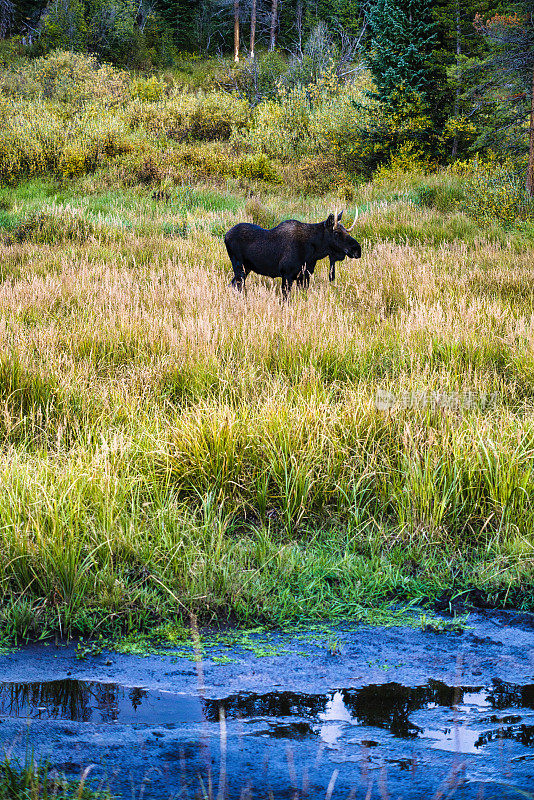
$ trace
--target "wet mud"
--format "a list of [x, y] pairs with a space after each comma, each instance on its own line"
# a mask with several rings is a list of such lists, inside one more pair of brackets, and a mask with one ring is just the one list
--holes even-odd
[[198, 663], [172, 655], [142, 658], [110, 652], [78, 661], [73, 646], [34, 646], [0, 657], [0, 745], [13, 757], [21, 758], [28, 747], [74, 779], [91, 763], [90, 783], [121, 797], [194, 797], [211, 784], [213, 795], [286, 798], [326, 796], [384, 798], [534, 798], [534, 617], [509, 613], [473, 613], [463, 634], [424, 632], [408, 628], [375, 629], [344, 625], [335, 631], [335, 649], [317, 631], [271, 635], [263, 657], [236, 645], [230, 663], [221, 664], [214, 652]]

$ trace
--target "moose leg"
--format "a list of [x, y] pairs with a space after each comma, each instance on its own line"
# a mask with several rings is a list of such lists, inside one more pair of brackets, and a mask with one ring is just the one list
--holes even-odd
[[296, 279], [297, 286], [300, 288], [308, 288], [310, 281], [310, 276], [311, 274], [304, 264], [297, 276]]
[[294, 279], [290, 279], [287, 275], [282, 275], [282, 294], [285, 301], [288, 298], [291, 288]]
[[247, 274], [242, 265], [237, 262], [232, 261], [232, 265], [234, 270], [234, 277], [231, 282], [231, 285], [239, 291], [241, 291], [244, 287]]
[[329, 279], [332, 283], [335, 279], [335, 261], [330, 255], [330, 260]]

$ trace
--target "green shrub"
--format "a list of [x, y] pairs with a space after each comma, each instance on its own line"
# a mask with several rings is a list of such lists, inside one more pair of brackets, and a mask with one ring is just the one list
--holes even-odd
[[506, 226], [513, 226], [519, 221], [526, 221], [534, 219], [534, 201], [526, 196], [524, 185], [524, 169], [520, 169], [509, 160], [500, 163], [491, 153], [486, 159], [476, 157], [467, 161], [458, 161], [448, 169], [450, 174], [461, 179], [464, 191], [457, 203], [458, 208], [481, 222], [498, 221]]
[[21, 217], [0, 217], [0, 229], [4, 230], [4, 242], [9, 243], [31, 241], [36, 243], [53, 244], [68, 240], [85, 241], [95, 233], [95, 227], [90, 221], [83, 217], [79, 211], [70, 207], [49, 206], [42, 209], [30, 212]]
[[430, 176], [422, 183], [416, 186], [408, 192], [407, 197], [416, 205], [421, 207], [432, 208], [444, 213], [454, 211], [458, 209], [465, 196], [465, 189], [461, 182], [456, 177], [446, 173], [441, 172], [434, 176]]
[[278, 183], [280, 178], [276, 170], [267, 156], [262, 153], [249, 155], [240, 160], [237, 169], [237, 173], [239, 176], [247, 179], [264, 181], [272, 183]]
[[230, 73], [231, 80], [241, 95], [245, 96], [251, 103], [256, 104], [263, 100], [277, 97], [279, 84], [287, 72], [288, 67], [285, 59], [278, 51], [272, 50], [258, 55], [254, 60], [246, 59], [239, 64], [234, 66]]
[[338, 163], [333, 155], [322, 155], [303, 158], [296, 162], [289, 164], [285, 171], [285, 178], [289, 185], [296, 191], [314, 195], [324, 194], [334, 189], [337, 185], [346, 183], [346, 175], [340, 168]]
[[124, 136], [125, 127], [121, 117], [102, 107], [98, 112], [90, 108], [77, 115], [63, 115], [54, 104], [41, 100], [13, 103], [0, 100], [0, 181], [7, 184], [16, 182], [23, 176], [30, 176], [51, 172], [68, 178], [77, 177], [93, 170], [104, 161], [129, 148]]
[[165, 84], [163, 80], [154, 75], [145, 79], [141, 77], [137, 78], [132, 82], [131, 91], [133, 97], [143, 101], [156, 102], [161, 100], [165, 91]]
[[127, 112], [128, 123], [132, 129], [140, 127], [149, 132], [180, 141], [224, 140], [229, 138], [234, 130], [245, 129], [249, 123], [250, 107], [248, 102], [222, 92], [214, 92], [192, 95], [178, 95], [167, 101], [158, 103], [137, 100], [132, 103]]
[[[353, 84], [343, 87], [343, 91], [339, 92], [339, 81], [328, 74], [321, 82], [306, 86], [296, 86], [288, 90], [281, 86], [278, 99], [265, 101], [258, 105], [254, 112], [251, 126], [241, 137], [247, 146], [272, 158], [295, 161], [304, 158], [327, 158], [336, 162], [338, 174], [341, 168], [356, 173], [368, 172], [373, 153], [363, 128], [363, 118], [366, 112], [366, 90], [369, 85], [368, 76], [364, 74]], [[354, 106], [357, 102], [361, 106], [356, 114]]]
[[41, 97], [79, 107], [90, 101], [96, 101], [105, 106], [112, 106], [124, 101], [128, 96], [129, 78], [126, 72], [117, 69], [108, 64], [99, 64], [95, 57], [88, 54], [57, 50], [45, 56], [31, 61], [26, 60], [4, 71], [0, 76], [0, 93], [17, 99], [28, 98], [37, 99]]
[[252, 198], [245, 204], [245, 210], [248, 216], [252, 218], [253, 223], [267, 229], [274, 227], [277, 223], [277, 215], [271, 210], [266, 207], [256, 198]]
[[188, 175], [196, 179], [207, 177], [237, 177], [238, 163], [229, 151], [228, 147], [218, 142], [207, 142], [199, 145], [184, 145], [172, 157], [174, 174], [177, 181], [183, 181], [184, 177]]

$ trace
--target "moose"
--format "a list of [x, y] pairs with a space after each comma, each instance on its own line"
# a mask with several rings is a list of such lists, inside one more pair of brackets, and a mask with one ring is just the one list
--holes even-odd
[[230, 284], [239, 291], [243, 289], [247, 275], [252, 272], [273, 278], [282, 277], [282, 295], [287, 298], [294, 281], [300, 287], [307, 287], [315, 268], [316, 262], [328, 256], [330, 261], [329, 278], [332, 282], [335, 278], [335, 264], [346, 257], [361, 258], [361, 246], [349, 233], [356, 223], [357, 215], [351, 227], [347, 229], [340, 222], [343, 212], [336, 211], [324, 221], [312, 224], [291, 220], [284, 221], [274, 228], [266, 230], [255, 224], [241, 223], [234, 226], [226, 233], [224, 241], [232, 264], [234, 276]]

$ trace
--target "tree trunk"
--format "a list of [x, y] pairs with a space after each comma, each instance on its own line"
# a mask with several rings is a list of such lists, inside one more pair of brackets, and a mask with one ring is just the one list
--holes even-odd
[[274, 50], [276, 42], [277, 16], [278, 4], [278, 0], [272, 0], [271, 15], [270, 38], [270, 43], [269, 48], [271, 51]]
[[296, 10], [296, 20], [297, 34], [298, 52], [301, 59], [303, 55], [302, 49], [303, 31], [303, 0], [298, 0]]
[[255, 46], [256, 24], [256, 10], [257, 0], [252, 0], [251, 14], [250, 33], [250, 58], [253, 60], [255, 57]]
[[239, 0], [234, 0], [234, 60], [237, 64], [239, 61]]
[[[454, 108], [454, 116], [458, 118], [459, 110], [460, 84], [461, 74], [460, 60], [461, 48], [460, 6], [460, 0], [456, 0], [456, 60], [457, 64], [456, 75], [456, 82]], [[455, 160], [457, 156], [458, 148], [458, 133], [455, 132], [452, 149], [452, 159]]]

